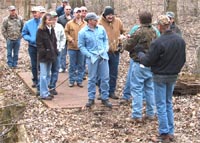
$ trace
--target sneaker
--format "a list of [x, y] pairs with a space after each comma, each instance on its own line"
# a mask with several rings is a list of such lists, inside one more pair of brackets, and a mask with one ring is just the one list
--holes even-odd
[[61, 67], [59, 70], [59, 73], [61, 73], [65, 72], [65, 69], [64, 71]]
[[97, 100], [101, 100], [101, 94], [99, 94], [97, 98]]
[[86, 107], [92, 107], [90, 106], [94, 105], [95, 101], [94, 103], [94, 100], [90, 99], [89, 99], [87, 104], [86, 102]]
[[110, 93], [109, 96], [110, 98], [114, 99], [118, 99], [120, 98], [116, 96], [115, 93]]
[[83, 86], [83, 84], [81, 83], [77, 83], [77, 86], [82, 88]]
[[86, 80], [87, 79], [87, 75], [84, 75], [83, 80]]
[[112, 108], [112, 104], [108, 101], [110, 100], [102, 100], [102, 104], [109, 108]]
[[37, 84], [34, 82], [33, 81], [32, 88], [36, 88]]
[[50, 89], [50, 93], [53, 95], [57, 95], [59, 93], [54, 89]]
[[69, 83], [68, 85], [69, 87], [73, 87], [74, 85], [74, 83]]

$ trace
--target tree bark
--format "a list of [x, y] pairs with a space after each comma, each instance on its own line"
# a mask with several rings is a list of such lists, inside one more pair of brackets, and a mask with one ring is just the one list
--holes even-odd
[[179, 0], [164, 0], [166, 1], [166, 5], [164, 6], [166, 6], [165, 11], [166, 9], [165, 13], [167, 11], [171, 11], [175, 13], [175, 22], [178, 23], [177, 9], [177, 1]]
[[52, 0], [47, 0], [47, 9], [48, 9], [52, 8], [52, 4], [51, 6]]

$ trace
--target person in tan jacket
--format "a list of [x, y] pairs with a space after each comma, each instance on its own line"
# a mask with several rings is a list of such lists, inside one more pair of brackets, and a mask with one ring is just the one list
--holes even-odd
[[108, 51], [109, 59], [109, 75], [110, 79], [109, 84], [110, 87], [109, 92], [109, 97], [114, 99], [118, 99], [118, 98], [115, 94], [117, 77], [118, 73], [118, 69], [120, 52], [121, 43], [119, 39], [120, 35], [125, 33], [123, 32], [125, 32], [122, 21], [117, 17], [114, 15], [114, 11], [112, 7], [110, 6], [106, 6], [101, 17], [99, 21], [99, 24], [103, 26], [105, 29], [107, 33], [109, 40], [109, 53]]
[[74, 10], [74, 18], [70, 21], [69, 21], [65, 27], [65, 33], [68, 41], [68, 45], [69, 63], [69, 87], [73, 87], [76, 81], [78, 87], [83, 87], [82, 80], [83, 82], [84, 70], [84, 57], [80, 51], [77, 45], [78, 41], [78, 33], [86, 24], [86, 23], [81, 17], [81, 9], [77, 7]]

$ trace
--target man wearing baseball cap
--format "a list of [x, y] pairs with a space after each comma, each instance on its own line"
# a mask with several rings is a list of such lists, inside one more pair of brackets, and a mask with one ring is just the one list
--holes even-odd
[[108, 37], [105, 30], [101, 25], [97, 25], [98, 19], [99, 18], [94, 12], [90, 12], [89, 14], [88, 12], [85, 18], [85, 21], [87, 21], [87, 26], [86, 26], [82, 29], [81, 30], [78, 35], [78, 46], [81, 51], [86, 57], [86, 62], [88, 66], [88, 98], [89, 96], [88, 102], [85, 107], [91, 107], [95, 102], [96, 84], [97, 76], [100, 81], [101, 97], [102, 104], [106, 106], [107, 107], [112, 108], [112, 104], [110, 103], [108, 98], [109, 94], [109, 75], [108, 58], [109, 60], [108, 54], [109, 46], [108, 41]]
[[40, 23], [40, 8], [38, 6], [34, 6], [33, 8], [32, 6], [31, 12], [33, 16], [33, 18], [27, 21], [24, 26], [22, 30], [22, 35], [24, 39], [24, 40], [28, 42], [28, 50], [31, 61], [31, 68], [33, 77], [32, 79], [33, 83], [32, 87], [36, 87], [36, 86], [38, 83], [38, 75], [37, 68], [38, 70], [37, 54], [36, 37], [36, 32], [37, 34], [38, 27]]
[[166, 12], [166, 15], [169, 17], [170, 21], [170, 29], [174, 32], [181, 36], [182, 36], [181, 30], [179, 28], [176, 24], [175, 21], [175, 13], [171, 11], [167, 11], [169, 12]]
[[9, 16], [8, 16], [3, 19], [2, 27], [1, 28], [4, 39], [5, 38], [7, 45], [7, 63], [10, 68], [14, 68], [17, 67], [18, 61], [18, 55], [20, 46], [21, 36], [21, 32], [23, 25], [23, 21], [21, 16], [17, 15], [15, 6], [9, 6], [8, 8], [9, 12]]
[[56, 10], [56, 14], [57, 12], [58, 17], [64, 14], [65, 14], [65, 9], [64, 11], [65, 6], [69, 5], [69, 1], [67, 0], [62, 0], [62, 5], [57, 7]]
[[170, 20], [167, 15], [162, 15], [158, 17], [157, 23], [159, 31], [161, 32], [161, 36], [151, 43], [149, 51], [145, 54], [142, 52], [143, 48], [141, 45], [136, 46], [135, 49], [137, 51], [139, 59], [140, 59], [140, 63], [146, 66], [150, 66], [153, 73], [154, 88], [155, 94], [155, 99], [157, 108], [159, 137], [157, 139], [153, 139], [153, 141], [158, 142], [169, 142], [174, 140], [174, 118], [172, 98], [173, 92], [178, 75], [182, 68], [186, 60], [186, 56], [185, 49], [186, 45], [184, 39], [173, 32], [170, 28]]

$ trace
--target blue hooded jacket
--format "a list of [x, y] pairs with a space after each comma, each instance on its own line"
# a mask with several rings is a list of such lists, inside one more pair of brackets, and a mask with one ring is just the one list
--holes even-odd
[[28, 20], [25, 24], [22, 30], [22, 36], [24, 39], [25, 40], [29, 43], [29, 45], [36, 47], [36, 35], [38, 28], [39, 25], [41, 20], [39, 19], [31, 18], [33, 19]]

